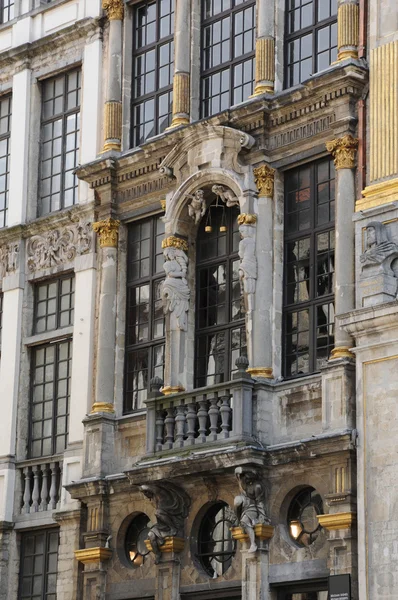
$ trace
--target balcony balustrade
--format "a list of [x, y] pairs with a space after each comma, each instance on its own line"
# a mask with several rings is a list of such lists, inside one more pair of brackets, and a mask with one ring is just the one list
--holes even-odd
[[28, 514], [56, 510], [59, 506], [61, 494], [62, 474], [62, 462], [58, 460], [52, 461], [46, 461], [42, 458], [39, 462], [28, 461], [30, 462], [24, 466], [20, 466], [19, 469], [22, 481], [22, 490], [20, 506], [20, 514]]

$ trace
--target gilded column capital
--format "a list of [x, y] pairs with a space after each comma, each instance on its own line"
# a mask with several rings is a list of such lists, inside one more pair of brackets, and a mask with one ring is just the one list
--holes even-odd
[[333, 156], [336, 169], [351, 169], [355, 168], [356, 153], [358, 146], [358, 139], [349, 134], [326, 143], [326, 148]]
[[254, 169], [254, 173], [255, 181], [259, 193], [259, 197], [267, 197], [272, 198], [274, 194], [274, 183], [275, 169], [272, 168], [265, 164]]
[[173, 247], [181, 250], [185, 252], [186, 254], [188, 251], [188, 242], [185, 240], [181, 238], [172, 235], [162, 240], [162, 247], [163, 249]]
[[93, 224], [93, 228], [94, 232], [98, 233], [100, 240], [100, 245], [102, 248], [107, 247], [111, 247], [116, 248], [118, 244], [118, 234], [120, 223], [121, 221], [110, 218], [94, 223]]
[[255, 225], [257, 221], [257, 215], [253, 214], [243, 213], [238, 216], [237, 220], [239, 225]]
[[124, 16], [124, 4], [122, 0], [103, 0], [102, 5], [103, 8], [106, 12], [109, 20], [123, 20]]

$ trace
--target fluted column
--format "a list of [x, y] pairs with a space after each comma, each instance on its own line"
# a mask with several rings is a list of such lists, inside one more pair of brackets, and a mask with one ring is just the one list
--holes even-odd
[[275, 5], [274, 0], [257, 0], [257, 25], [256, 58], [255, 88], [253, 96], [256, 96], [265, 93], [274, 93], [275, 73]]
[[342, 61], [348, 58], [358, 58], [359, 30], [359, 6], [357, 0], [340, 0], [338, 8], [338, 61]]
[[106, 12], [109, 20], [108, 61], [107, 65], [108, 73], [108, 77], [106, 93], [106, 100], [104, 110], [104, 144], [103, 151], [116, 150], [121, 151], [122, 125], [122, 26], [124, 14], [124, 5], [122, 0], [103, 0], [103, 8]]
[[188, 124], [190, 120], [190, 36], [191, 0], [177, 0], [175, 16], [175, 26], [174, 41], [175, 47], [174, 68], [173, 91], [173, 111], [172, 122], [170, 128]]
[[252, 316], [251, 346], [250, 367], [247, 371], [254, 377], [273, 378], [272, 355], [272, 317], [273, 295], [273, 209], [274, 179], [274, 170], [267, 165], [263, 165], [253, 170], [258, 191], [257, 233], [256, 241], [257, 275], [255, 298], [255, 309]]
[[101, 412], [114, 413], [115, 354], [116, 334], [117, 273], [117, 256], [118, 234], [120, 222], [111, 218], [93, 224], [93, 229], [99, 235], [102, 258], [101, 263], [101, 276], [98, 322], [95, 393], [95, 401], [92, 407], [92, 413]]
[[[355, 186], [355, 164], [358, 141], [349, 134], [326, 143], [327, 150], [333, 155], [336, 171], [336, 221], [335, 276], [335, 312], [337, 316], [353, 310], [355, 306], [355, 278], [354, 255], [354, 228], [352, 217], [355, 210], [355, 201], [356, 197]], [[335, 324], [335, 346], [331, 354], [331, 359], [349, 357], [354, 357], [348, 349], [353, 346], [353, 341], [349, 334]]]

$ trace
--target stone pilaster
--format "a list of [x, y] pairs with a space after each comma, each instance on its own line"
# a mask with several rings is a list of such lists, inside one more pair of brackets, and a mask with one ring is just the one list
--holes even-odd
[[275, 33], [274, 29], [275, 25], [275, 9], [274, 0], [257, 0], [257, 29], [256, 52], [256, 62], [255, 87], [253, 97], [265, 93], [273, 93], [275, 81]]
[[122, 67], [121, 63], [122, 51], [122, 27], [124, 15], [124, 4], [122, 0], [103, 0], [103, 8], [107, 14], [109, 21], [108, 60], [108, 76], [105, 107], [104, 108], [104, 144], [103, 151], [115, 150], [120, 152], [121, 148], [122, 128]]
[[191, 4], [190, 0], [177, 0], [176, 4], [174, 41], [175, 45], [173, 92], [173, 111], [172, 122], [170, 128], [188, 124], [190, 120], [190, 36], [191, 25], [190, 23], [191, 17]]
[[338, 61], [342, 61], [348, 58], [358, 58], [359, 30], [359, 6], [357, 0], [340, 0], [338, 8]]
[[269, 580], [269, 540], [273, 537], [274, 528], [270, 525], [259, 524], [254, 527], [258, 549], [254, 552], [249, 552], [249, 537], [240, 526], [232, 528], [232, 537], [240, 543], [240, 549], [242, 561], [242, 600], [271, 600], [271, 593], [268, 582]]
[[[335, 260], [335, 312], [337, 316], [348, 312], [355, 308], [355, 279], [354, 250], [354, 227], [352, 218], [355, 208], [356, 191], [355, 186], [355, 176], [356, 156], [358, 141], [349, 134], [326, 143], [327, 150], [333, 155], [336, 171], [336, 229], [338, 233], [336, 237]], [[339, 326], [338, 321], [335, 325], [335, 345], [331, 355], [331, 359], [346, 358], [353, 358], [350, 348], [353, 344], [351, 336]]]
[[79, 509], [74, 511], [56, 512], [54, 516], [60, 527], [58, 555], [57, 594], [57, 600], [68, 600], [71, 598], [79, 598], [80, 582], [81, 574], [77, 564], [74, 560], [74, 548], [78, 547], [80, 538], [81, 528], [81, 512]]

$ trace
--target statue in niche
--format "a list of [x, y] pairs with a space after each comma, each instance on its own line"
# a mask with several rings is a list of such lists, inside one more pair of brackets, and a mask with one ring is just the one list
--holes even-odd
[[139, 489], [143, 494], [147, 498], [154, 504], [155, 508], [156, 523], [152, 526], [148, 534], [155, 557], [155, 564], [159, 563], [161, 555], [161, 547], [165, 542], [167, 537], [184, 537], [184, 521], [189, 512], [191, 500], [188, 494], [181, 488], [176, 485], [169, 482], [157, 482], [148, 484], [141, 485]]
[[178, 329], [185, 331], [187, 330], [187, 315], [189, 307], [190, 291], [186, 277], [188, 265], [188, 258], [187, 254], [188, 246], [186, 241], [175, 236], [171, 236], [163, 241], [163, 252], [166, 260], [164, 264], [164, 270], [166, 274], [166, 278], [162, 285], [162, 290], [161, 292], [165, 314], [169, 312], [175, 315]]
[[187, 197], [192, 200], [188, 206], [188, 212], [189, 216], [193, 219], [196, 225], [200, 222], [201, 219], [204, 215], [206, 211], [206, 203], [204, 197], [204, 190], [198, 188], [193, 195], [188, 195]]
[[388, 239], [388, 232], [386, 227], [383, 223], [376, 221], [371, 221], [366, 227], [366, 235], [365, 252], [360, 257], [360, 261], [363, 266], [370, 265], [381, 264], [389, 257], [398, 252], [398, 245]]
[[225, 187], [221, 185], [216, 184], [212, 186], [212, 192], [217, 196], [225, 203], [227, 207], [239, 206], [239, 201], [230, 189]]
[[255, 226], [245, 224], [241, 224], [239, 227], [241, 238], [239, 245], [238, 253], [240, 258], [239, 275], [241, 281], [243, 285], [243, 290], [246, 296], [246, 312], [249, 313], [253, 311], [254, 305], [254, 297], [257, 275], [257, 262], [255, 250]]
[[249, 552], [254, 553], [257, 549], [254, 527], [258, 524], [269, 524], [270, 520], [267, 515], [265, 506], [266, 498], [266, 494], [265, 487], [258, 469], [243, 466], [235, 468], [235, 474], [237, 478], [241, 494], [235, 497], [234, 502], [237, 520], [246, 533], [249, 537], [250, 545]]

